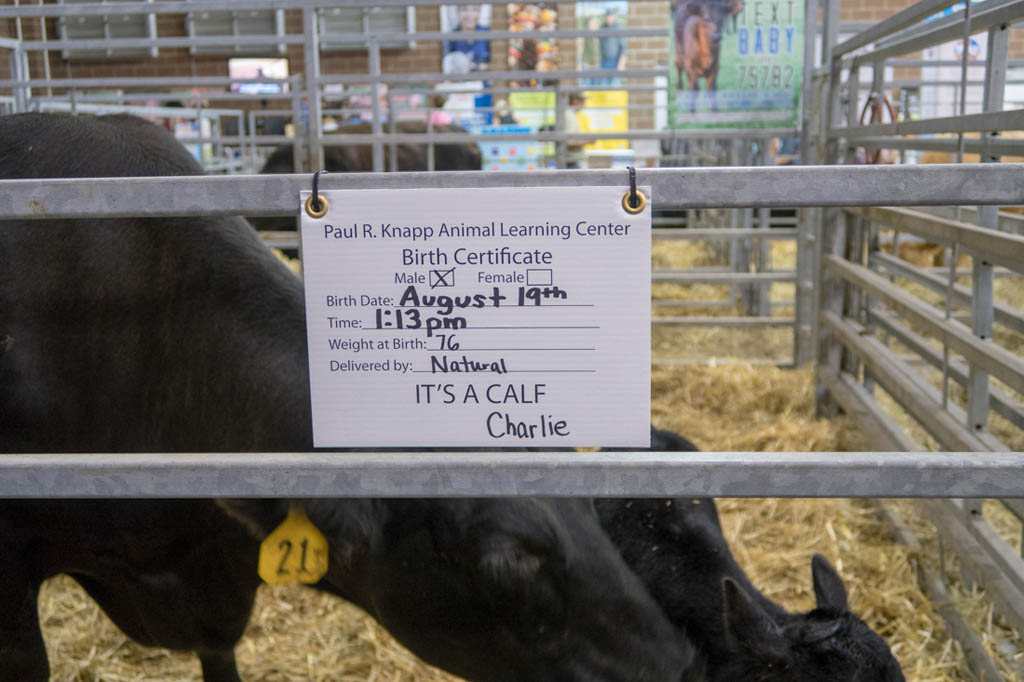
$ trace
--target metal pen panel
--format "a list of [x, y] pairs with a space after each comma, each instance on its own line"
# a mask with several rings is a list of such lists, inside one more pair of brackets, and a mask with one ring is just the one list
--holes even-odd
[[845, 497], [1014, 496], [1024, 489], [1024, 453], [767, 453], [639, 452], [450, 452], [256, 453], [234, 454], [203, 453], [87, 455], [10, 454], [0, 457], [0, 497], [130, 498], [265, 497], [473, 497], [486, 496], [743, 497]]

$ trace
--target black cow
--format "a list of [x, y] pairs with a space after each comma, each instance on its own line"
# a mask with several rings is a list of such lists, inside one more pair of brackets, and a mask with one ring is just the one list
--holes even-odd
[[[373, 172], [372, 145], [367, 145], [324, 146], [324, 169], [331, 172]], [[442, 171], [471, 170], [482, 170], [482, 157], [479, 146], [473, 141], [457, 143], [439, 143], [435, 145], [435, 170]], [[397, 145], [397, 171], [426, 171], [428, 167], [428, 148], [426, 144], [401, 143]], [[260, 174], [295, 173], [291, 146], [277, 148], [266, 161]], [[427, 134], [427, 124], [417, 121], [398, 121], [395, 126], [398, 134]], [[342, 126], [331, 134], [368, 135], [373, 131], [369, 123], [364, 122]], [[466, 134], [466, 130], [457, 124], [433, 125], [433, 132]], [[389, 145], [384, 145], [384, 171], [392, 171]]]
[[[251, 227], [239, 218], [191, 219], [0, 221], [0, 438], [0, 452], [292, 451], [312, 448], [302, 284], [264, 248]], [[361, 605], [420, 657], [470, 679], [485, 682], [678, 682], [687, 647], [602, 532], [590, 502], [561, 500], [377, 500], [309, 500], [304, 507], [331, 542], [329, 574], [316, 586]], [[0, 681], [44, 682], [49, 670], [35, 606], [39, 585], [58, 572], [73, 576], [129, 636], [145, 644], [198, 652], [206, 682], [238, 682], [233, 649], [248, 619], [255, 590], [258, 538], [285, 516], [285, 501], [144, 500], [0, 500]], [[0, 178], [196, 175], [201, 169], [173, 138], [155, 126], [130, 117], [78, 118], [44, 113], [0, 117]]]
[[[373, 172], [372, 146], [368, 145], [324, 146], [324, 170], [334, 173]], [[462, 143], [436, 144], [434, 150], [436, 171], [482, 170], [482, 156], [479, 146], [473, 141]], [[397, 171], [427, 171], [429, 149], [426, 144], [397, 144]], [[277, 148], [266, 160], [259, 174], [287, 174], [295, 172], [292, 146]], [[249, 217], [251, 224], [259, 230], [295, 230], [295, 220], [281, 217]], [[401, 121], [396, 123], [397, 132], [405, 134], [424, 134], [428, 131], [425, 123], [414, 121]], [[357, 134], [366, 135], [372, 132], [370, 124], [365, 122], [343, 126], [337, 130], [336, 134]], [[433, 125], [434, 132], [466, 134], [466, 130], [457, 124]], [[392, 171], [389, 147], [384, 146], [384, 171]]]
[[[688, 499], [596, 500], [595, 504], [605, 530], [672, 621], [696, 645], [698, 660], [687, 674], [711, 682], [754, 680], [761, 682], [904, 682], [900, 667], [882, 638], [848, 609], [845, 587], [837, 573], [821, 555], [815, 555], [810, 565], [818, 607], [806, 614], [790, 614], [758, 591], [734, 559], [723, 536], [713, 499]], [[689, 452], [698, 449], [684, 438], [670, 432], [652, 429], [652, 450]]]

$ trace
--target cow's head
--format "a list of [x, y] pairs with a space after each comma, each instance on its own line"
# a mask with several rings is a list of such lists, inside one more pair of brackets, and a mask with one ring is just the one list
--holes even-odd
[[838, 575], [822, 555], [815, 555], [812, 561], [812, 574], [817, 607], [807, 614], [792, 614], [782, 623], [777, 622], [739, 584], [728, 578], [723, 581], [724, 613], [727, 645], [731, 653], [709, 678], [710, 682], [755, 678], [764, 682], [810, 682], [829, 679], [835, 682], [905, 682], [900, 667], [884, 640], [848, 609], [845, 587]]
[[[307, 513], [330, 541], [330, 571], [317, 587], [351, 600], [368, 611], [396, 638], [424, 660], [474, 682], [679, 682], [692, 651], [627, 567], [599, 524], [591, 502], [582, 500], [509, 499], [423, 500], [317, 500], [306, 503]], [[232, 515], [268, 530], [284, 516], [283, 506], [270, 514], [270, 503], [229, 503]]]

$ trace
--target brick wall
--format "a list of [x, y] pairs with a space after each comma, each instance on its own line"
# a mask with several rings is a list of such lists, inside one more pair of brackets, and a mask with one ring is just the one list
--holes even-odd
[[[109, 60], [64, 60], [59, 52], [50, 53], [50, 69], [54, 77], [175, 76], [227, 76], [227, 56], [198, 56], [189, 54], [187, 49], [162, 48], [157, 59]], [[628, 41], [628, 69], [651, 69], [667, 65], [669, 0], [643, 0], [629, 3], [628, 26], [640, 28], [664, 28], [667, 37], [633, 38]], [[386, 73], [440, 71], [442, 47], [440, 41], [420, 41], [415, 49], [391, 49], [382, 51], [382, 66]], [[913, 0], [847, 0], [841, 7], [841, 22], [860, 24], [879, 21], [911, 4]], [[346, 51], [322, 54], [321, 65], [323, 72], [329, 74], [364, 73], [369, 69], [366, 51]], [[158, 15], [158, 35], [163, 36], [182, 36], [186, 34], [184, 19], [181, 15]], [[441, 26], [437, 7], [417, 7], [416, 12], [417, 29], [429, 31], [438, 30]], [[491, 47], [490, 71], [507, 70], [507, 40], [493, 40]], [[559, 66], [564, 69], [575, 68], [577, 40], [560, 40], [559, 45]], [[575, 3], [562, 2], [558, 4], [560, 29], [575, 29]], [[288, 46], [287, 53], [292, 73], [302, 73], [304, 69], [302, 45]], [[1024, 30], [1018, 29], [1011, 33], [1011, 59], [1024, 59]], [[492, 4], [492, 25], [496, 30], [507, 27], [508, 16], [505, 3]], [[25, 39], [37, 39], [41, 36], [39, 20], [29, 19], [21, 22]], [[652, 112], [632, 112], [631, 121], [634, 128], [647, 128], [653, 124]], [[286, 21], [288, 33], [301, 33], [301, 11], [286, 11]], [[35, 78], [43, 74], [43, 55], [36, 53], [31, 56], [30, 69]], [[631, 100], [634, 105], [649, 106], [653, 105], [653, 93], [636, 93]], [[15, 36], [15, 20], [0, 20], [0, 36]], [[0, 78], [6, 78], [9, 72], [5, 50], [0, 50]], [[919, 78], [919, 69], [900, 69], [897, 78]], [[56, 19], [47, 20], [47, 32], [50, 37], [58, 35]]]
[[[654, 69], [668, 65], [668, 38], [670, 6], [668, 0], [653, 0], [649, 2], [634, 2], [629, 5], [628, 25], [632, 28], [657, 28], [664, 29], [665, 37], [636, 37], [628, 39], [626, 68], [642, 70]], [[654, 127], [654, 113], [652, 109], [654, 102], [654, 92], [639, 92], [630, 95], [630, 106], [648, 107], [642, 111], [630, 111], [630, 127], [638, 129], [650, 129]], [[633, 82], [650, 84], [650, 78], [645, 81], [639, 80]]]

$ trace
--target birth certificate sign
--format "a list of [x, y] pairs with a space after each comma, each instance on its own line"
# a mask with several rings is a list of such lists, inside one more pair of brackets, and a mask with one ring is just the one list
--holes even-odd
[[645, 447], [650, 445], [650, 203], [636, 216], [624, 210], [624, 187], [555, 187], [547, 188], [440, 189], [321, 191], [329, 207], [321, 219], [302, 213], [302, 252], [305, 286], [314, 440], [317, 447], [542, 447], [589, 446]]

